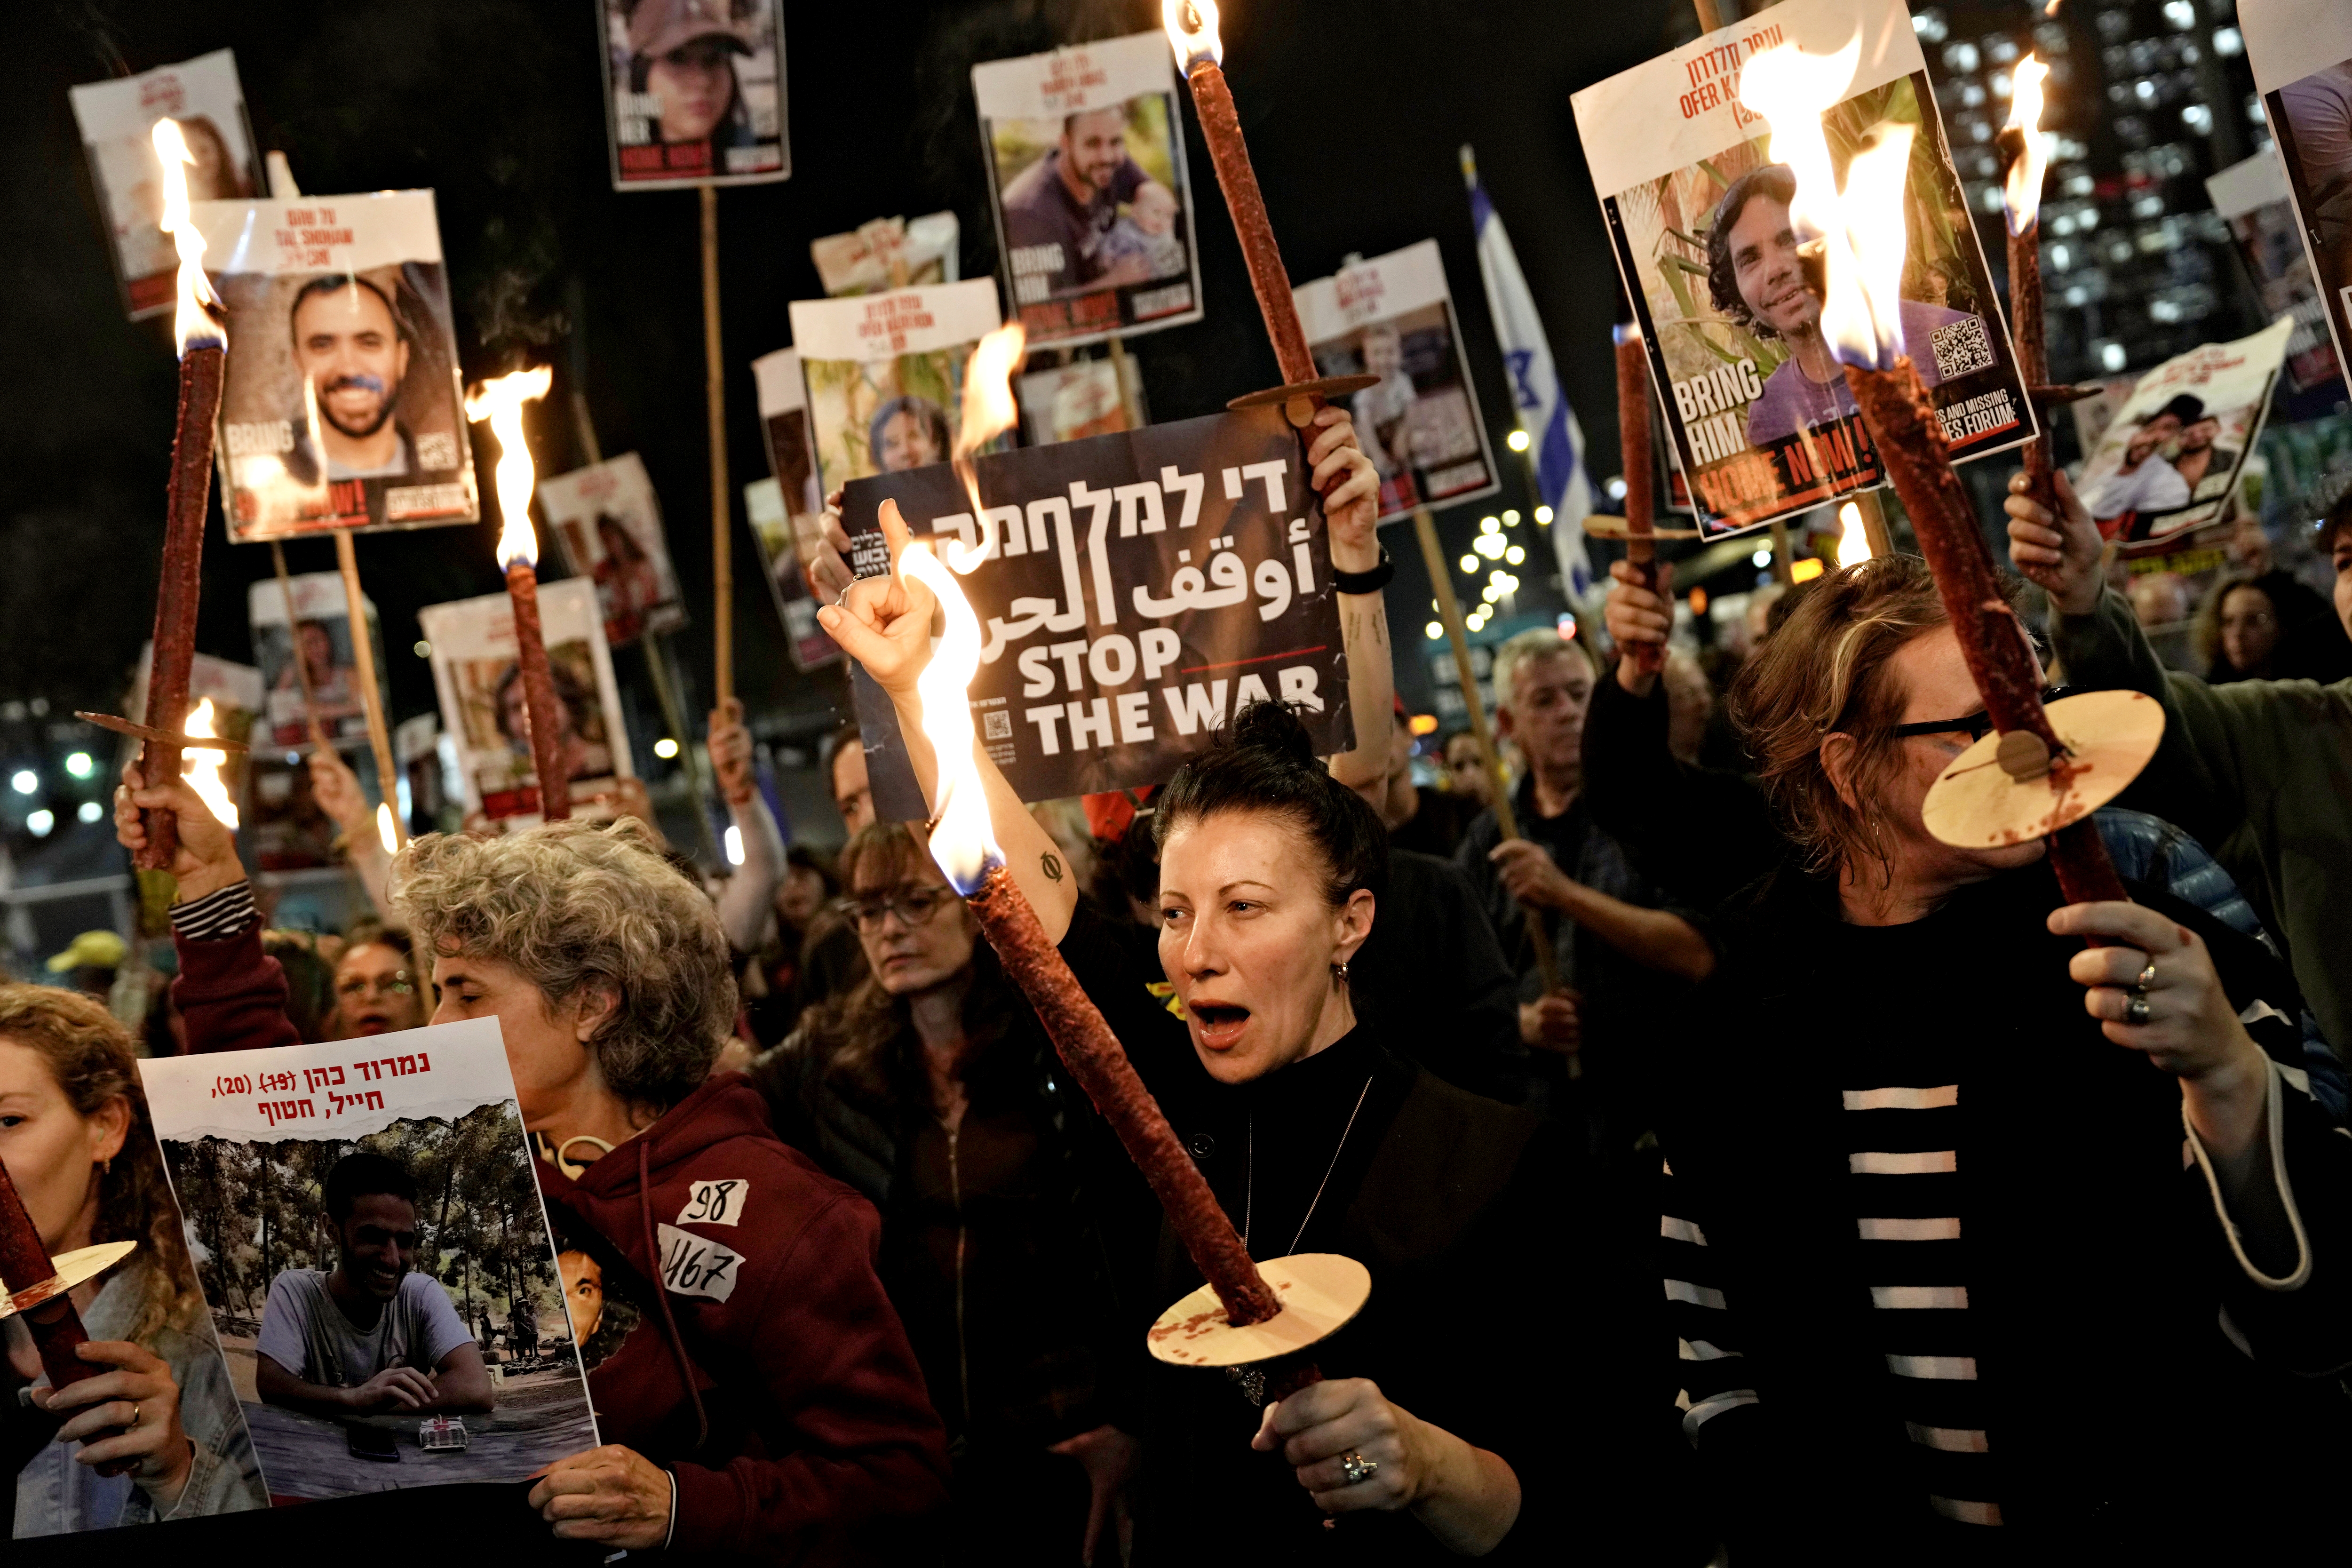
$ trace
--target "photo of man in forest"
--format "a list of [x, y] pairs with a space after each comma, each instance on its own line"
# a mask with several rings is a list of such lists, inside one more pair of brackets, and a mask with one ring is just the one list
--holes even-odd
[[480, 1351], [438, 1280], [415, 1269], [418, 1238], [415, 1184], [405, 1167], [383, 1155], [362, 1152], [345, 1156], [334, 1165], [325, 1184], [324, 1205], [338, 1249], [332, 1271], [294, 1267], [278, 1273], [270, 1283], [257, 1346], [256, 1388], [263, 1401], [307, 1414], [328, 1416], [406, 1413], [488, 1414], [496, 1396]]

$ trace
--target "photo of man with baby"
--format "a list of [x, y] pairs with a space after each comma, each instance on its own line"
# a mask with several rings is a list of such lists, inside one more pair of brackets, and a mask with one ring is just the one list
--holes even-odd
[[1033, 346], [1091, 342], [1114, 333], [1197, 320], [1201, 314], [1190, 189], [1183, 159], [1171, 59], [1163, 37], [1156, 32], [974, 68], [974, 77], [1010, 297]]

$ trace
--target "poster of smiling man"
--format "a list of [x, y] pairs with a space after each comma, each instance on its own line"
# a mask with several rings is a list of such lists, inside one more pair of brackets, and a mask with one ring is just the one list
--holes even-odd
[[1202, 315], [1191, 194], [1184, 159], [1173, 58], [1163, 33], [1155, 31], [974, 66], [972, 75], [1008, 289], [1032, 346], [1064, 346], [1200, 320]]
[[219, 454], [224, 505], [233, 540], [244, 543], [338, 529], [366, 531], [471, 522], [479, 518], [477, 480], [460, 402], [458, 357], [433, 193], [420, 190], [194, 205], [194, 216], [205, 238], [207, 266], [226, 309], [231, 344], [220, 414]]
[[1696, 494], [1702, 529], [1711, 536], [1741, 531], [1885, 482], [1880, 463], [1822, 329], [1820, 299], [1806, 287], [1790, 211], [1795, 177], [1769, 157], [1769, 125], [1739, 100], [1742, 69], [1758, 54], [1787, 43], [1824, 58], [1859, 43], [1853, 78], [1822, 121], [1838, 174], [1881, 124], [1915, 132], [1905, 186], [1906, 242], [1900, 316], [1905, 346], [1925, 383], [1957, 461], [1982, 456], [2031, 439], [2036, 429], [1980, 246], [1947, 150], [1930, 78], [1906, 9], [1896, 0], [1784, 0], [1784, 4], [1573, 95], [1574, 110], [1627, 289], [1640, 319], [1670, 441]]

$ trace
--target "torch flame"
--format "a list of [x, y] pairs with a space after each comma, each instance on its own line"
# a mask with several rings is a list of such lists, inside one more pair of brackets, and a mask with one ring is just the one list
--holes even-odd
[[1221, 66], [1222, 57], [1218, 11], [1214, 0], [1162, 0], [1163, 24], [1181, 71], [1188, 77], [1201, 65]]
[[900, 575], [922, 582], [939, 598], [945, 628], [917, 683], [921, 708], [921, 728], [936, 755], [940, 794], [936, 825], [929, 838], [932, 856], [951, 885], [966, 897], [976, 891], [992, 866], [1002, 865], [1003, 854], [993, 837], [984, 789], [977, 765], [968, 688], [979, 666], [982, 642], [979, 622], [956, 581], [924, 542], [913, 542], [903, 550], [898, 567]]
[[952, 447], [950, 463], [967, 492], [982, 534], [976, 547], [955, 540], [947, 548], [946, 562], [958, 574], [968, 574], [997, 550], [994, 526], [982, 500], [972, 458], [982, 447], [1015, 425], [1019, 416], [1010, 384], [1025, 353], [1025, 327], [1016, 321], [992, 331], [980, 339], [968, 363], [962, 395], [960, 428]]
[[1840, 192], [1820, 117], [1846, 93], [1860, 57], [1859, 34], [1843, 49], [1828, 56], [1810, 55], [1791, 43], [1755, 56], [1743, 69], [1739, 93], [1745, 108], [1766, 118], [1771, 125], [1770, 156], [1791, 170], [1797, 183], [1789, 217], [1798, 241], [1820, 243], [1825, 285], [1821, 328], [1835, 356], [1843, 363], [1884, 370], [1904, 353], [1898, 291], [1906, 243], [1904, 191], [1913, 128], [1891, 121], [1875, 126], [1850, 163], [1845, 188]]
[[376, 826], [381, 845], [387, 854], [396, 853], [400, 847], [392, 808], [390, 803], [380, 803], [376, 816]]
[[536, 536], [528, 514], [535, 483], [535, 466], [526, 443], [522, 422], [523, 404], [544, 397], [551, 384], [551, 369], [545, 365], [489, 380], [467, 394], [464, 405], [469, 422], [488, 421], [500, 448], [495, 480], [503, 521], [496, 556], [502, 570], [519, 558], [535, 567], [538, 556]]
[[2034, 54], [2028, 54], [2013, 68], [2011, 113], [2006, 128], [2021, 132], [2022, 145], [2007, 174], [2004, 197], [2010, 233], [2021, 236], [2031, 230], [2038, 220], [2038, 207], [2047, 166], [2049, 137], [2039, 127], [2044, 105], [2043, 82], [2050, 70]]
[[[239, 826], [239, 813], [228, 792], [221, 772], [228, 758], [227, 752], [212, 748], [190, 748], [184, 753], [183, 773], [190, 785], [214, 817], [234, 832]], [[213, 700], [208, 697], [201, 700], [185, 722], [185, 733], [192, 736], [218, 737]]]
[[1841, 533], [1835, 550], [1836, 564], [1842, 569], [1871, 559], [1873, 553], [1857, 502], [1847, 500], [1840, 509]]
[[163, 170], [163, 205], [159, 228], [173, 236], [179, 258], [175, 330], [178, 353], [184, 358], [193, 347], [226, 347], [226, 331], [221, 321], [220, 303], [201, 265], [206, 245], [192, 220], [184, 168], [194, 162], [176, 121], [167, 118], [156, 121], [150, 136]]

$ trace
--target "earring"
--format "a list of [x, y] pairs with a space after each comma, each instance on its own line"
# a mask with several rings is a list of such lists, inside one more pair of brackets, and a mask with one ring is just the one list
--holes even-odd
[[100, 1162], [102, 1177], [110, 1175], [111, 1161], [110, 1157]]
[[1349, 963], [1341, 962], [1331, 966], [1334, 978], [1342, 983], [1348, 982], [1349, 970]]

